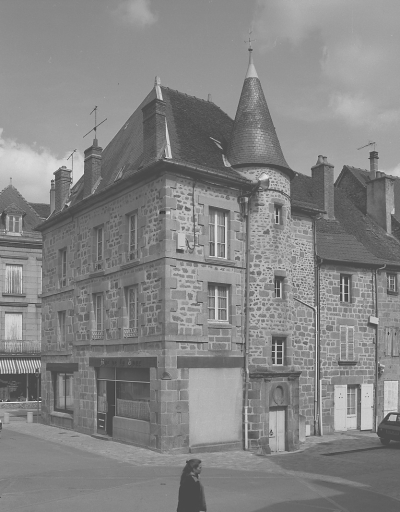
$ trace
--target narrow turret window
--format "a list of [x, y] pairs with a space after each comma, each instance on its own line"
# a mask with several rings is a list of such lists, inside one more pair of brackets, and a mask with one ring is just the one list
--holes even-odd
[[282, 210], [282, 206], [278, 204], [274, 204], [274, 223], [280, 225], [283, 223]]

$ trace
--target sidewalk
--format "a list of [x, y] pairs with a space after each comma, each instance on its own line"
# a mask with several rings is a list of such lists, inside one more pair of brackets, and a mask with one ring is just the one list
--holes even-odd
[[[190, 458], [190, 454], [163, 454], [146, 449], [127, 444], [103, 440], [84, 434], [38, 423], [26, 423], [26, 411], [24, 416], [10, 417], [10, 424], [3, 424], [3, 430], [10, 430], [45, 440], [69, 446], [81, 450], [98, 454], [116, 460], [139, 466], [184, 466], [186, 460]], [[351, 433], [340, 433], [318, 437], [308, 437], [298, 452], [286, 452], [263, 457], [257, 456], [254, 452], [238, 451], [203, 453], [195, 455], [203, 461], [204, 466], [218, 468], [225, 468], [252, 471], [272, 472], [276, 473], [282, 471], [274, 461], [275, 456], [282, 456], [289, 457], [296, 453], [307, 451], [311, 453], [331, 453], [364, 449], [368, 449], [381, 445], [375, 433], [355, 431]]]

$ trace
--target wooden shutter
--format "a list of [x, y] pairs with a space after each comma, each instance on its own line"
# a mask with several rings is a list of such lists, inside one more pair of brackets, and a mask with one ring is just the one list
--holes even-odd
[[385, 331], [385, 355], [390, 356], [391, 356], [392, 350], [392, 333], [390, 328], [386, 326]]
[[361, 384], [361, 419], [360, 430], [372, 430], [373, 426], [373, 400], [374, 402], [373, 384]]
[[347, 358], [350, 362], [355, 360], [354, 339], [354, 327], [348, 327], [347, 332]]
[[347, 431], [347, 385], [334, 385], [334, 431]]
[[346, 326], [340, 326], [340, 360], [346, 360], [347, 352], [347, 330]]
[[5, 336], [7, 340], [22, 340], [22, 313], [5, 313]]
[[22, 294], [22, 265], [6, 265], [6, 287], [5, 292], [15, 294]]
[[394, 327], [392, 331], [392, 355], [395, 356], [399, 356], [399, 329], [398, 327]]

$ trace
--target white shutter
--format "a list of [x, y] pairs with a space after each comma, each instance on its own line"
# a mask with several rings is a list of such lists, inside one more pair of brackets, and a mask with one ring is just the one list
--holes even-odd
[[360, 430], [372, 430], [373, 426], [373, 407], [374, 397], [373, 388], [373, 384], [361, 384], [361, 421]]
[[340, 326], [340, 360], [344, 361], [345, 360], [347, 359], [347, 327], [345, 326]]
[[355, 361], [354, 348], [354, 327], [348, 327], [347, 334], [347, 360], [351, 361]]
[[398, 399], [398, 381], [384, 381], [384, 416], [390, 412], [397, 411], [399, 406]]
[[334, 385], [334, 431], [347, 431], [347, 385]]
[[5, 313], [5, 334], [6, 340], [22, 340], [22, 313]]
[[6, 274], [5, 293], [16, 294], [22, 294], [22, 265], [6, 265]]

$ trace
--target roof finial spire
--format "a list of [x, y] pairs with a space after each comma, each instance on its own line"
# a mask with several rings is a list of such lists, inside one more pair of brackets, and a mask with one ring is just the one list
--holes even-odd
[[245, 78], [255, 77], [258, 78], [258, 75], [255, 68], [252, 55], [253, 50], [252, 43], [257, 40], [255, 39], [251, 39], [252, 30], [249, 30], [249, 36], [248, 41], [245, 41], [246, 45], [248, 42], [249, 60], [249, 64], [246, 76]]

